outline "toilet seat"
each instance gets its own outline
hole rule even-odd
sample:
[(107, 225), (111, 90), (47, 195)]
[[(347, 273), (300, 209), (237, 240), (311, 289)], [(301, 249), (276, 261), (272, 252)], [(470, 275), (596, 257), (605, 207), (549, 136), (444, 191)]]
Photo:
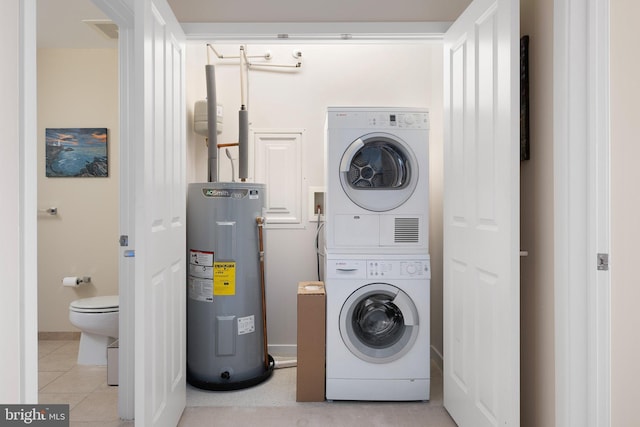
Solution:
[(93, 297), (76, 300), (70, 303), (69, 309), (74, 312), (83, 313), (104, 313), (119, 312), (119, 299), (117, 295), (115, 296), (105, 296)]

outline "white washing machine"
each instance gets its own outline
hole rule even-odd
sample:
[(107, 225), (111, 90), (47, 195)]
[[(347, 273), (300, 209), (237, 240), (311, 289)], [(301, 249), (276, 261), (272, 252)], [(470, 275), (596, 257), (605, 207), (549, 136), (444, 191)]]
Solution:
[(327, 253), (325, 288), (327, 300), (326, 327), (326, 396), (327, 400), (422, 401), (430, 398), (430, 335), (429, 331), (430, 271), (429, 255), (347, 256)]
[(326, 248), (331, 251), (347, 253), (428, 253), (429, 165), (428, 149), (429, 123), (429, 110), (414, 108), (350, 107), (331, 107), (327, 110), (325, 143), (326, 203)]

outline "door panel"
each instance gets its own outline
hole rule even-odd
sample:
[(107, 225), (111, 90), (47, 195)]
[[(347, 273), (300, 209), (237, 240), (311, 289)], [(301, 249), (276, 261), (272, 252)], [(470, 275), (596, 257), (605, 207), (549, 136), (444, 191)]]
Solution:
[(444, 36), (445, 85), (444, 220), (444, 405), (459, 426), (519, 426), (519, 113), (519, 29), (519, 5), (517, 0), (475, 0)]
[(139, 103), (136, 113), (139, 122), (137, 160), (136, 193), (140, 199), (136, 209), (137, 249), (135, 303), (135, 389), (135, 424), (154, 426), (176, 426), (185, 407), (186, 395), (185, 361), (186, 351), (186, 304), (185, 185), (185, 115), (184, 76), (185, 62), (184, 35), (165, 0), (145, 0), (135, 3), (135, 32), (137, 99)]

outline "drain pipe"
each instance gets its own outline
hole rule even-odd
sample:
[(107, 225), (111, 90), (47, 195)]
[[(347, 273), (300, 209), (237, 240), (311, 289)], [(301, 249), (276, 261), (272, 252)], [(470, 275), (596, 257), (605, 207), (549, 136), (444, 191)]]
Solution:
[(215, 80), (215, 70), (213, 65), (207, 64), (205, 67), (206, 75), (207, 97), (207, 109), (208, 131), (208, 182), (218, 182), (217, 157), (217, 106)]
[(278, 358), (274, 358), (274, 369), (279, 369), (286, 368), (297, 367), (297, 359), (295, 358), (284, 358), (280, 359)]

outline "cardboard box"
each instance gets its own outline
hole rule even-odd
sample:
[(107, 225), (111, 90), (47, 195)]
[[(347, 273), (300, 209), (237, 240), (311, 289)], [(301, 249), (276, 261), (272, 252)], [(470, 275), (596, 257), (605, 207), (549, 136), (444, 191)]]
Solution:
[(117, 340), (110, 344), (107, 348), (107, 384), (111, 386), (118, 386), (118, 375), (119, 345), (119, 341)]
[(326, 302), (325, 290), (323, 282), (300, 282), (298, 286), (297, 303), (297, 375), (296, 402), (317, 402), (325, 400), (325, 378)]

